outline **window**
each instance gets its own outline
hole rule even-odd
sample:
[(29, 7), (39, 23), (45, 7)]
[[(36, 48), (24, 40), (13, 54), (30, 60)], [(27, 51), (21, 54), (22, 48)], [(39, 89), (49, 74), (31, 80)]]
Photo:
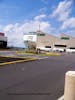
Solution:
[(75, 47), (70, 47), (70, 49), (75, 49)]
[(56, 47), (68, 47), (65, 45), (53, 45)]
[(45, 36), (45, 34), (36, 34), (39, 36)]
[(69, 40), (71, 38), (67, 37), (61, 37), (62, 40)]
[(51, 46), (45, 46), (45, 48), (51, 48)]

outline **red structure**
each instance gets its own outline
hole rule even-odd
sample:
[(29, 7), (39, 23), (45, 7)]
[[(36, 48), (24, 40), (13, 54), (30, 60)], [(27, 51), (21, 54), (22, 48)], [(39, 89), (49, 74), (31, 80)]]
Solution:
[(5, 34), (1, 32), (0, 31), (0, 36), (4, 36)]

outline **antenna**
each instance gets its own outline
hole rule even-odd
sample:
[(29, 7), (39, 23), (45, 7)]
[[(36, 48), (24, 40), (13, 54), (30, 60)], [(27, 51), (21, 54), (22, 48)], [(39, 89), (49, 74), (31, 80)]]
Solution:
[(40, 23), (39, 25), (39, 32), (40, 30)]
[(41, 23), (39, 23), (37, 32), (41, 32), (40, 27), (41, 27), (40, 24)]

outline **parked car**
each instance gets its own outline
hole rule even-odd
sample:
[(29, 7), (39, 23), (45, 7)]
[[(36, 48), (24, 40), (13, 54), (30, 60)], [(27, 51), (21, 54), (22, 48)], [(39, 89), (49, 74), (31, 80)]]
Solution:
[(66, 49), (66, 52), (71, 53), (75, 53), (75, 48), (70, 48)]
[(48, 52), (52, 50), (51, 48), (43, 47), (39, 47), (36, 49), (39, 49), (41, 51), (48, 51)]
[(53, 48), (53, 51), (62, 52), (64, 52), (64, 49), (62, 48)]

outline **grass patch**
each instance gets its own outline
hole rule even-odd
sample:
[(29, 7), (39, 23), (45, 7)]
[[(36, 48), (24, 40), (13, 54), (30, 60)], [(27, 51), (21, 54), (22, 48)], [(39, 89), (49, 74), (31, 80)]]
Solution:
[(30, 55), (34, 55), (47, 56), (60, 56), (61, 54), (60, 53), (48, 52), (42, 52), (37, 54), (35, 50), (29, 50), (25, 51), (16, 51), (17, 54), (25, 54)]
[(43, 54), (39, 54), (37, 55), (44, 56), (60, 56), (62, 54), (56, 53), (41, 53)]
[(28, 50), (24, 51), (16, 51), (17, 54), (27, 54), (31, 55), (36, 54), (36, 51), (34, 50)]

